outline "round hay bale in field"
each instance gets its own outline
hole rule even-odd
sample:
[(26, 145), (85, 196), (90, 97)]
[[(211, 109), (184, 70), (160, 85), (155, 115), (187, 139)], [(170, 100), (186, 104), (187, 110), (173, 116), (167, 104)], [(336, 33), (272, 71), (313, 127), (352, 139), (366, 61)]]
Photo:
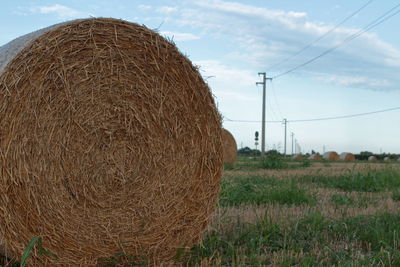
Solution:
[(295, 160), (302, 160), (303, 159), (303, 155), (299, 154), (296, 154), (292, 156), (292, 159)]
[(329, 152), (325, 152), (323, 156), (323, 159), (331, 161), (336, 161), (340, 159), (339, 155), (334, 151), (327, 151)]
[(387, 156), (386, 157), (385, 156), (383, 160), (386, 161), (391, 161), (391, 158)]
[(309, 156), (309, 160), (322, 160), (322, 156), (318, 154), (313, 154)]
[(0, 51), (0, 165), (1, 169), (0, 206), (0, 240), (5, 255), (19, 260), (25, 247), (33, 237), (43, 237), (43, 248), (57, 254), (58, 258), (34, 254), (29, 261), (34, 266), (95, 266), (98, 258), (109, 257), (117, 253), (125, 253), (146, 261), (151, 265), (167, 264), (181, 248), (187, 248), (199, 241), (217, 201), (223, 164), (221, 137), (221, 119), (209, 89), (197, 70), (185, 56), (172, 44), (155, 32), (139, 25), (116, 19), (94, 18), (66, 22), (23, 36), (2, 47)]
[(344, 152), (340, 154), (340, 160), (347, 161), (355, 161), (356, 159), (354, 155), (354, 154), (348, 152)]
[(228, 130), (224, 129), (222, 129), (222, 136), (223, 154), (224, 162), (233, 164), (236, 162), (237, 156), (237, 145), (235, 140), (233, 136)]
[(374, 156), (369, 156), (368, 159), (368, 161), (377, 161), (377, 158)]

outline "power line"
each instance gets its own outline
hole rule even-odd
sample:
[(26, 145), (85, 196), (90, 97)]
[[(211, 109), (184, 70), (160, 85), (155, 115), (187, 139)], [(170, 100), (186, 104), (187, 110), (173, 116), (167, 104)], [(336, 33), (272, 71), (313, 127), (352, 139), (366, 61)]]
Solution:
[[(229, 119), (228, 117), (224, 116), (223, 115), (224, 121), (231, 122), (249, 123), (259, 123), (263, 121), (253, 120), (237, 120)], [(269, 120), (265, 122), (268, 123), (282, 123), (282, 122), (280, 119), (279, 121), (273, 120)]]
[[(353, 114), (345, 115), (330, 117), (316, 118), (308, 119), (288, 120), (287, 121), (288, 123), (301, 122), (306, 122), (321, 121), (328, 120), (343, 119), (357, 117), (369, 115), (379, 113), (387, 112), (396, 110), (400, 110), (400, 107), (393, 107), (395, 108), (391, 108), (380, 110), (368, 112)], [(225, 120), (229, 122), (235, 122), (254, 123), (258, 123), (262, 121), (248, 120), (233, 120), (226, 117), (224, 117)], [(266, 121), (269, 123), (282, 123), (282, 121)]]
[(267, 104), (266, 109), (267, 107), (267, 113), (269, 109), (271, 116), (272, 121), (273, 120), (277, 120), (281, 118), (280, 117), (275, 111), (273, 107), (272, 102), (268, 96), (267, 99)]
[(273, 81), (271, 78), (270, 83), (271, 81), (271, 86), (274, 98), (278, 113), (279, 113), (281, 119), (285, 118), (284, 117), (282, 114), (279, 103), (277, 99), (274, 86)]
[(354, 114), (339, 116), (330, 117), (318, 118), (311, 119), (295, 120), (289, 120), (289, 122), (308, 122), (317, 121), (330, 120), (341, 119), (357, 117), (369, 115), (373, 114), (380, 113), (397, 110), (400, 110), (400, 107), (393, 107), (395, 108), (391, 108), (382, 110), (368, 112), (362, 113)]
[(398, 4), (392, 8), (379, 17), (362, 29), (353, 34), (349, 36), (340, 43), (337, 45), (327, 50), (315, 57), (303, 63), (292, 68), (273, 77), (273, 79), (275, 79), (282, 76), (290, 73), (315, 61), (320, 58), (332, 52), (337, 49), (343, 45), (360, 36), (366, 32), (379, 25), (387, 20), (392, 17), (400, 13), (400, 9), (391, 14), (390, 13), (400, 6), (400, 4)]
[(333, 27), (325, 33), (310, 43), (308, 44), (297, 52), (279, 62), (274, 64), (271, 66), (267, 68), (267, 72), (276, 67), (284, 63), (300, 54), (316, 43), (335, 30), (344, 23), (357, 14), (363, 9), (373, 2), (373, 0), (370, 0), (365, 4), (351, 14), (340, 21), (337, 25)]

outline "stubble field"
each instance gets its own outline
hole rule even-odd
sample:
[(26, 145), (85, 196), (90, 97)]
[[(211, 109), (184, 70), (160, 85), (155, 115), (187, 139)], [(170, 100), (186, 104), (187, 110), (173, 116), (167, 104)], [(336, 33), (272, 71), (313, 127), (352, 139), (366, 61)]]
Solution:
[[(240, 158), (235, 166), (226, 166), (223, 178), (220, 202), (205, 235), (203, 243), (191, 250), (189, 265), (212, 266), (400, 266), (400, 216), (399, 212), (400, 202), (400, 166), (397, 162), (387, 163), (377, 163), (359, 162), (355, 163), (333, 162), (311, 162), (307, 161), (293, 162), (262, 162), (258, 159)], [(278, 169), (263, 169), (269, 167)]]

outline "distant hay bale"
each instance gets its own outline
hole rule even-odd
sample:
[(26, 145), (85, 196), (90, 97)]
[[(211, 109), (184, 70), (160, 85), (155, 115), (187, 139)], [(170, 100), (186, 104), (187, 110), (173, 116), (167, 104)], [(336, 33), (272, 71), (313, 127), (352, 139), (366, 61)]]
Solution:
[(223, 154), (224, 162), (233, 164), (236, 162), (237, 156), (237, 145), (235, 140), (233, 136), (228, 130), (224, 129), (222, 129), (222, 138)]
[(354, 154), (348, 152), (344, 152), (340, 154), (340, 160), (347, 161), (355, 161), (356, 159), (354, 155)]
[(377, 161), (377, 158), (374, 156), (369, 156), (368, 159), (368, 161)]
[(313, 154), (309, 156), (309, 159), (312, 160), (322, 160), (322, 156), (318, 154)]
[(292, 159), (295, 160), (302, 160), (303, 159), (303, 155), (299, 154), (296, 154), (292, 156)]
[(217, 201), (223, 162), (220, 117), (209, 89), (197, 70), (186, 57), (181, 54), (175, 46), (153, 31), (139, 25), (115, 19), (93, 18), (62, 23), (19, 38), (0, 48), (0, 166), (1, 170), (0, 205), (0, 246), (6, 256), (20, 260), (23, 251), (31, 237), (43, 237), (44, 248), (57, 254), (58, 258), (34, 253), (29, 261), (34, 266), (95, 266), (98, 258), (111, 256), (122, 252), (148, 261), (150, 265), (168, 264), (180, 248), (188, 248), (199, 241)]
[(391, 161), (391, 158), (387, 156), (386, 157), (385, 156), (383, 160), (386, 161)]
[(324, 159), (327, 160), (332, 161), (336, 161), (340, 159), (339, 155), (334, 151), (327, 151), (329, 152), (325, 152), (323, 156)]

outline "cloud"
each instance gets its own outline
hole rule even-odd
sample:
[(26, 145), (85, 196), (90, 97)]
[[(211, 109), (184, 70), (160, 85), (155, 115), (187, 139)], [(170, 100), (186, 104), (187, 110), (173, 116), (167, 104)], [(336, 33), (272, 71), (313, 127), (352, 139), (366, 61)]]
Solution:
[(203, 60), (199, 61), (193, 61), (198, 66), (203, 77), (210, 77), (207, 82), (220, 85), (228, 85), (230, 88), (235, 89), (242, 90), (252, 84), (253, 84), (256, 77), (253, 73), (249, 71), (231, 67), (227, 66), (221, 62), (217, 60)]
[(221, 90), (223, 91), (216, 91), (215, 94), (217, 98), (224, 99), (225, 101), (229, 100), (240, 101), (253, 101), (258, 103), (259, 102), (259, 98), (255, 97), (251, 97), (246, 94), (235, 92), (227, 91)]
[(31, 13), (51, 14), (55, 14), (57, 16), (61, 18), (66, 18), (79, 17), (85, 14), (83, 14), (83, 13), (74, 9), (58, 4), (54, 4), (56, 5), (48, 6), (42, 6), (30, 8)]
[(137, 6), (139, 10), (140, 9), (143, 10), (148, 10), (152, 8), (150, 5), (147, 5), (141, 4)]
[(166, 14), (168, 15), (177, 11), (177, 8), (175, 7), (163, 6), (159, 8), (157, 8), (157, 12), (161, 13)]
[[(259, 90), (255, 90), (255, 80), (257, 79), (256, 75), (252, 72), (228, 66), (217, 60), (204, 60), (200, 61), (194, 61), (194, 64), (199, 67), (200, 72), (205, 80), (209, 85), (217, 99), (223, 99), (225, 103), (231, 103), (232, 99), (236, 104), (238, 101), (247, 103), (250, 102), (259, 101), (257, 94)], [(254, 85), (253, 89), (250, 85)]]
[[(174, 15), (175, 23), (182, 27), (190, 27), (197, 30), (201, 30), (204, 35), (230, 43), (233, 48), (225, 52), (248, 65), (260, 69), (267, 70), (272, 74), (278, 74), (299, 65), (333, 47), (341, 43), (352, 34), (357, 33), (361, 28), (349, 27), (338, 27), (327, 36), (297, 56), (281, 64), (277, 64), (295, 53), (323, 34), (332, 29), (334, 25), (312, 19), (306, 12), (290, 10), (280, 10), (272, 9), (234, 2), (218, 0), (204, 0), (200, 1), (193, 1), (191, 6), (187, 5)], [(382, 40), (377, 34), (367, 32), (362, 35), (312, 63), (295, 71), (291, 75), (311, 75), (319, 79), (321, 75), (329, 75), (333, 77), (353, 77), (341, 81), (344, 85), (362, 87), (370, 89), (382, 88), (387, 89), (399, 89), (395, 85), (400, 83), (400, 78), (398, 74), (400, 66), (400, 48)], [(325, 79), (326, 82), (338, 83), (340, 79)], [(375, 78), (360, 79), (360, 77), (373, 77)]]
[(392, 86), (392, 83), (385, 79), (372, 78), (364, 76), (347, 76), (332, 75), (323, 77), (316, 78), (319, 80), (326, 83), (335, 84), (347, 87), (358, 87), (363, 88), (371, 86), (378, 88), (386, 88)]
[(162, 31), (159, 33), (170, 38), (174, 40), (175, 41), (188, 41), (200, 39), (200, 37), (194, 34), (188, 33), (183, 33), (167, 31)]

